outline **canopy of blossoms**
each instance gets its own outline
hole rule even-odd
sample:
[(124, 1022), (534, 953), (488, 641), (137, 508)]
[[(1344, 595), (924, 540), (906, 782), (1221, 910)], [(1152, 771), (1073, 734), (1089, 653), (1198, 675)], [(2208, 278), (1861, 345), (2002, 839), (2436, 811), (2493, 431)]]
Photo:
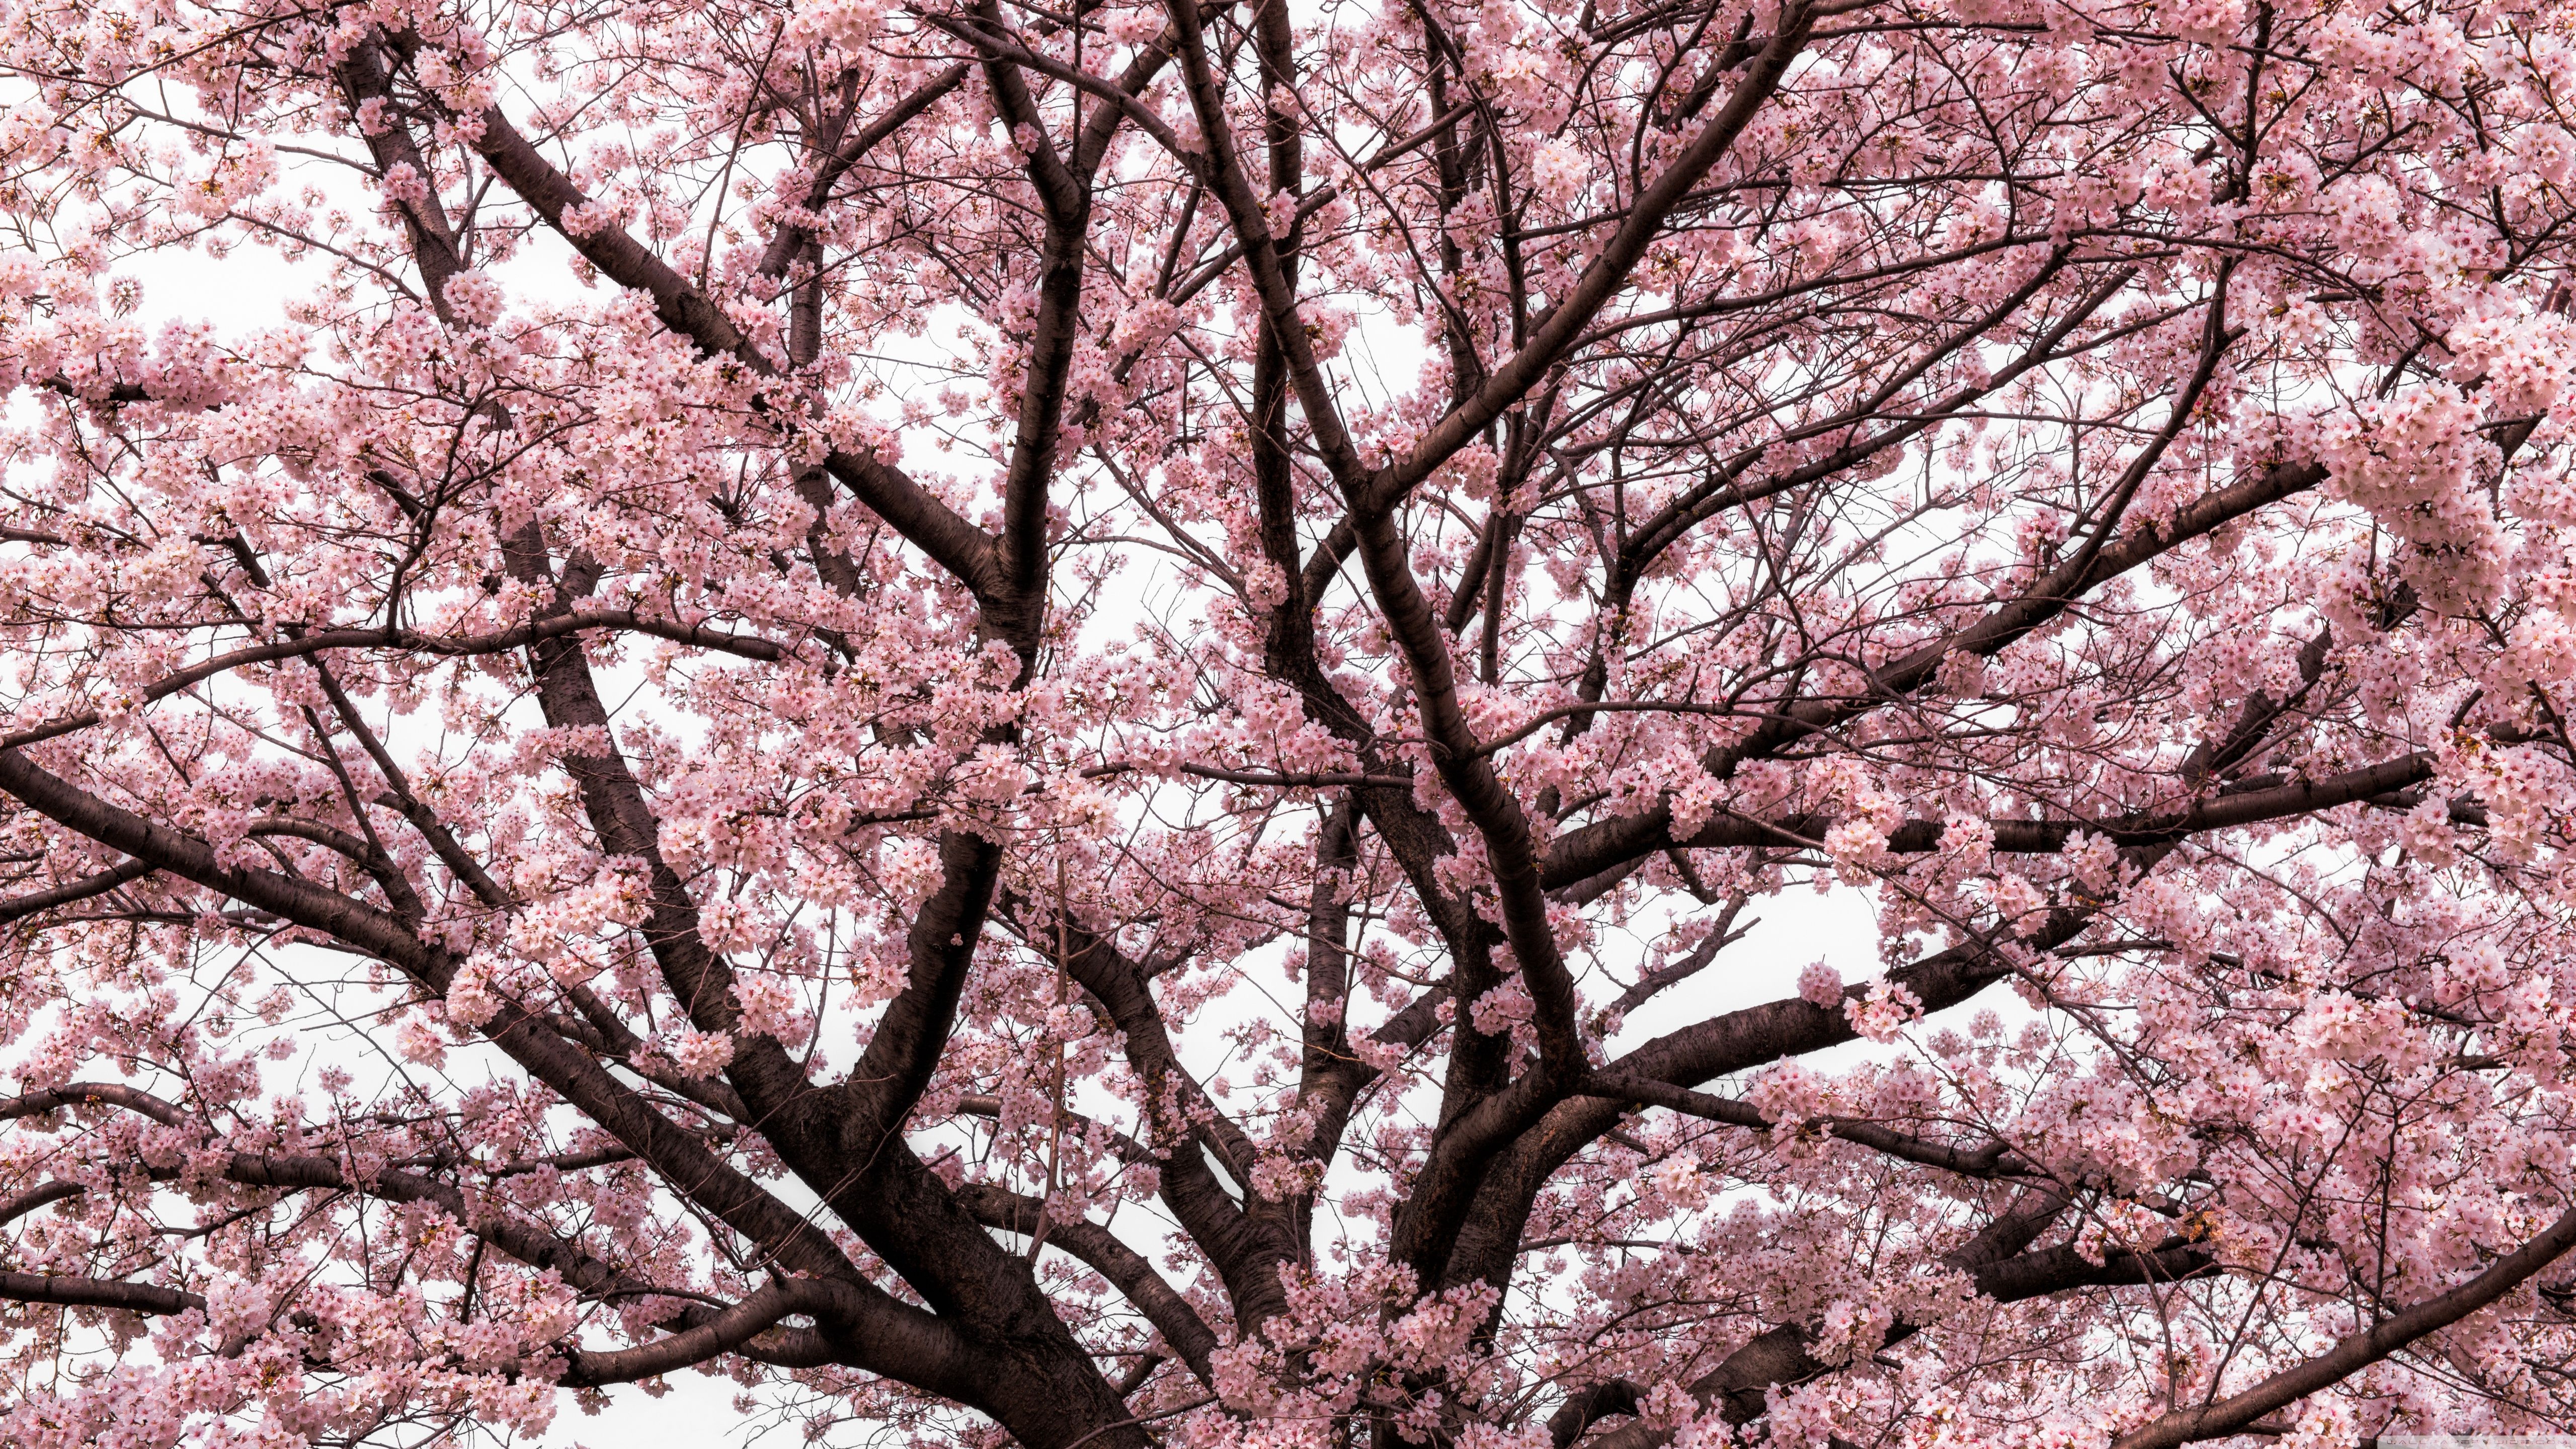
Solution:
[[(1079, 1448), (2348, 1445), (2375, 1434), (2576, 1423), (2576, 739), (2576, 320), (2576, 8), (2562, 0), (329, 0), (0, 0), (0, 1347), (0, 1441), (31, 1449), (401, 1444), (579, 1431), (564, 1411), (689, 1372), (730, 1378), (747, 1417), (831, 1442)], [(163, 284), (222, 260), (291, 282), (226, 324)], [(1776, 924), (1857, 913), (1878, 957), (1819, 963)]]

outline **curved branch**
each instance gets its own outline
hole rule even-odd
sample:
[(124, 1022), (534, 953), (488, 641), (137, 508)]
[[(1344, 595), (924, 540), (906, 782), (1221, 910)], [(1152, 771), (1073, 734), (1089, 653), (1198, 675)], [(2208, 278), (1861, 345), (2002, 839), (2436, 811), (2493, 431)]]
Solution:
[[(568, 1349), (566, 1369), (558, 1382), (563, 1387), (592, 1388), (644, 1379), (699, 1364), (743, 1349), (791, 1315), (806, 1314), (836, 1326), (868, 1317), (856, 1291), (846, 1282), (808, 1278), (779, 1278), (729, 1307), (718, 1310), (679, 1332), (631, 1349), (602, 1351)], [(953, 1350), (951, 1344), (923, 1343), (914, 1351), (935, 1355)]]
[(88, 1190), (81, 1184), (60, 1181), (41, 1185), (0, 1201), (0, 1227), (55, 1202), (83, 1195)]
[(991, 1184), (969, 1184), (958, 1189), (959, 1202), (984, 1225), (1024, 1236), (1035, 1233), (1043, 1220), (1048, 1244), (1068, 1253), (1109, 1280), (1147, 1320), (1203, 1383), (1214, 1383), (1211, 1356), (1221, 1345), (1196, 1310), (1155, 1270), (1149, 1260), (1101, 1226), (1079, 1218), (1068, 1221), (1051, 1217), (1040, 1200)]
[(188, 1119), (180, 1107), (159, 1097), (132, 1087), (109, 1083), (72, 1083), (61, 1087), (38, 1090), (10, 1099), (0, 1099), (0, 1120), (16, 1120), (82, 1106), (112, 1106), (141, 1114), (165, 1125), (180, 1126)]

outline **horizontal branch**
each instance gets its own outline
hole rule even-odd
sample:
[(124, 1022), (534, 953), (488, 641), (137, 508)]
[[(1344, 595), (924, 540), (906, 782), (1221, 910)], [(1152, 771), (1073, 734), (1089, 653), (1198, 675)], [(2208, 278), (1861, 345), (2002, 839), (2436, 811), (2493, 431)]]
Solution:
[[(643, 616), (630, 609), (576, 610), (508, 629), (475, 635), (442, 635), (404, 628), (340, 629), (316, 631), (230, 650), (160, 678), (134, 694), (128, 709), (165, 698), (232, 669), (343, 649), (394, 650), (448, 657), (473, 657), (510, 652), (540, 641), (596, 629), (636, 632), (689, 646), (772, 663), (787, 656), (787, 649), (772, 640)], [(50, 740), (98, 724), (106, 713), (92, 710), (0, 736), (0, 750)]]
[[(1385, 775), (1339, 771), (1277, 773), (1237, 770), (1192, 764), (1179, 764), (1169, 767), (1174, 773), (1199, 779), (1257, 787), (1311, 789), (1371, 786), (1409, 789), (1416, 783), (1411, 776)], [(1149, 772), (1157, 767), (1129, 762), (1118, 762), (1081, 771), (1083, 778), (1106, 778), (1128, 773)]]
[[(2211, 831), (2267, 823), (2388, 796), (2433, 778), (2433, 755), (2418, 752), (2314, 780), (2299, 780), (2212, 797), (2177, 808), (2165, 808), (2094, 820), (1996, 820), (1989, 822), (1995, 851), (2010, 854), (2054, 854), (2080, 835), (2100, 836), (2122, 846), (2167, 842)], [(1629, 828), (1630, 817), (1565, 833), (1556, 840), (1542, 862), (1543, 879), (1551, 890), (1574, 886), (1653, 850), (1758, 848), (1820, 843), (1840, 822), (1838, 817), (1811, 812), (1759, 818), (1730, 813), (1717, 814), (1689, 835), (1675, 837), (1667, 828), (1659, 839)], [(1938, 850), (1948, 826), (1943, 822), (1912, 819), (1886, 834), (1886, 849), (1901, 855)]]
[(63, 1306), (104, 1308), (158, 1316), (205, 1310), (206, 1298), (196, 1293), (130, 1282), (0, 1271), (0, 1300)]
[[(2037, 1169), (2013, 1160), (2010, 1146), (1998, 1140), (1972, 1151), (1911, 1136), (1863, 1119), (1828, 1117), (1813, 1119), (1811, 1124), (1831, 1136), (1905, 1160), (1979, 1178), (2035, 1176)], [(1629, 1075), (1597, 1073), (1586, 1076), (1580, 1094), (1663, 1107), (1689, 1116), (1762, 1132), (1776, 1131), (1780, 1125), (1749, 1103)]]

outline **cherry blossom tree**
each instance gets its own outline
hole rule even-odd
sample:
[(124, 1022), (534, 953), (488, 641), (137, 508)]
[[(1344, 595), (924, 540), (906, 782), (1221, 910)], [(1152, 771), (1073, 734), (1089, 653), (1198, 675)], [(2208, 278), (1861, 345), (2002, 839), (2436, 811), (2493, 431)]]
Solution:
[[(579, 1430), (558, 1412), (690, 1369), (731, 1379), (746, 1417), (834, 1441), (1090, 1446), (2291, 1445), (2576, 1423), (2576, 1035), (2576, 416), (2575, 10), (2555, 0), (1085, 0), (11, 1), (0, 7), (0, 372), (10, 390), (0, 511), (0, 1020), (14, 1096), (0, 1102), (0, 1439), (15, 1446), (408, 1444)], [(293, 278), (261, 326), (218, 328), (155, 279), (248, 255)], [(1778, 922), (1866, 912), (1878, 961), (1817, 962)]]

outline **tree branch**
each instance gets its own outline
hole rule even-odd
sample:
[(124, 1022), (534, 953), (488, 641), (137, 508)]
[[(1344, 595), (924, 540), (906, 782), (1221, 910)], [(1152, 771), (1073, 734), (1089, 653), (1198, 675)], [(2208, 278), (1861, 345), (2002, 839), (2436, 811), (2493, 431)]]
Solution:
[(2338, 1342), (2332, 1349), (2229, 1397), (2190, 1410), (2174, 1409), (2114, 1440), (2112, 1449), (2175, 1449), (2178, 1445), (2236, 1434), (2265, 1415), (2326, 1388), (2501, 1299), (2576, 1248), (2576, 1209), (2568, 1210), (2521, 1247), (2457, 1288), (2412, 1306)]

